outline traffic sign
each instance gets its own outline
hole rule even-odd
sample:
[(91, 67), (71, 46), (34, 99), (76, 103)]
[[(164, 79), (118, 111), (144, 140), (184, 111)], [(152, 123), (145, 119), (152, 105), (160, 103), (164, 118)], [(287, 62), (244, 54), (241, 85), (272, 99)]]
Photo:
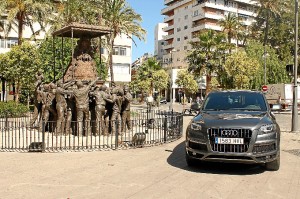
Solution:
[(262, 91), (267, 91), (268, 89), (269, 88), (265, 85), (262, 86)]

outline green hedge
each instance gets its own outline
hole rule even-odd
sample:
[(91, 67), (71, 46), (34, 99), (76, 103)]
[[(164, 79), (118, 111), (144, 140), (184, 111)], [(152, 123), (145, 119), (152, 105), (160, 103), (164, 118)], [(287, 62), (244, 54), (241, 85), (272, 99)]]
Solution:
[(25, 116), (25, 114), (29, 111), (28, 107), (22, 104), (14, 102), (15, 101), (9, 101), (7, 102), (0, 102), (0, 117), (18, 117)]

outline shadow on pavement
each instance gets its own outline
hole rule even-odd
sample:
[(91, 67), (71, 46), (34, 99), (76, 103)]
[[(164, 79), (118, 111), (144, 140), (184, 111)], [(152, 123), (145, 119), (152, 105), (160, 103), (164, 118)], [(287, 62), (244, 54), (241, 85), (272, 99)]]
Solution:
[(264, 168), (259, 165), (251, 164), (228, 163), (208, 162), (201, 162), (199, 161), (197, 166), (193, 167), (188, 167), (185, 160), (185, 142), (183, 141), (172, 150), (174, 151), (166, 150), (172, 154), (168, 157), (167, 161), (171, 166), (186, 170), (191, 172), (204, 173), (218, 174), (231, 175), (253, 175), (262, 173), (265, 171)]

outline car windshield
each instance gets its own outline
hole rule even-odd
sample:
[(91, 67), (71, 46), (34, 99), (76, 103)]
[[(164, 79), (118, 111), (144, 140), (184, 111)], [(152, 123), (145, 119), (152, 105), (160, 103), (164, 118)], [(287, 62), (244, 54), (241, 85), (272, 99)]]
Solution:
[(264, 99), (262, 94), (254, 92), (246, 92), (241, 91), (237, 92), (220, 92), (210, 93), (207, 97), (205, 101), (203, 106), (203, 110), (206, 111), (213, 110), (211, 111), (228, 110), (235, 110), (256, 111), (265, 111), (267, 110), (267, 106)]

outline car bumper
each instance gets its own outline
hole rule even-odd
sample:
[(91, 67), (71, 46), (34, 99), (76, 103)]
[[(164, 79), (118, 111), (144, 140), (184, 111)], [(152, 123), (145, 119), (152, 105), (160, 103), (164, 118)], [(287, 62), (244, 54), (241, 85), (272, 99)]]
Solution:
[(189, 157), (203, 161), (222, 162), (246, 163), (252, 164), (259, 163), (262, 164), (276, 160), (279, 154), (279, 148), (277, 140), (273, 140), (266, 142), (259, 142), (254, 144), (249, 147), (248, 151), (244, 153), (222, 152), (213, 151), (211, 148), (209, 143), (205, 143), (197, 142), (190, 140), (186, 140), (186, 152)]

